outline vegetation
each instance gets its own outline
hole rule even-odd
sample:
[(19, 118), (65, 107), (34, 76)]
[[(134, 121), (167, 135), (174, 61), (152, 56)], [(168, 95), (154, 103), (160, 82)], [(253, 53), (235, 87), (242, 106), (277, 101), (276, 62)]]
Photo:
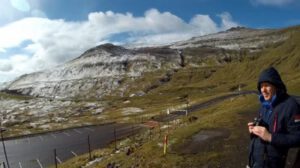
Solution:
[(0, 100), (3, 99), (10, 99), (21, 100), (25, 100), (32, 99), (32, 97), (28, 96), (21, 95), (17, 94), (11, 94), (3, 92), (0, 92)]
[[(245, 49), (239, 51), (204, 48), (187, 48), (182, 51), (186, 58), (184, 67), (170, 70), (163, 69), (143, 74), (141, 78), (134, 79), (127, 77), (122, 79), (120, 88), (127, 88), (121, 97), (120, 90), (116, 89), (112, 95), (104, 97), (101, 101), (107, 104), (105, 111), (100, 114), (106, 116), (105, 121), (133, 122), (149, 120), (154, 116), (166, 113), (166, 109), (183, 109), (194, 104), (198, 104), (220, 96), (240, 90), (256, 90), (258, 76), (262, 69), (272, 66), (278, 69), (291, 95), (300, 95), (300, 25), (279, 31), (280, 35), (288, 37), (286, 41), (265, 46), (261, 51), (255, 52)], [(178, 123), (171, 123), (173, 128), (165, 129), (170, 123), (161, 123), (160, 127), (155, 127), (152, 131), (153, 137), (149, 138), (150, 130), (145, 131), (136, 136), (118, 142), (120, 151), (116, 152), (113, 145), (104, 149), (92, 151), (94, 158), (102, 158), (92, 166), (101, 168), (113, 162), (123, 167), (141, 167), (145, 168), (195, 167), (244, 167), (247, 163), (247, 152), (248, 138), (246, 123), (252, 120), (259, 105), (255, 95), (247, 95), (229, 99), (209, 108), (190, 114), (198, 119), (190, 123), (187, 116), (179, 118)], [(193, 140), (196, 135), (200, 135), (203, 130), (221, 131), (223, 135), (203, 144)], [(84, 155), (72, 159), (60, 165), (60, 167), (80, 167), (88, 163), (88, 155)], [(71, 116), (72, 120), (80, 120), (84, 122), (96, 123), (102, 121), (96, 119), (89, 111), (80, 117)], [(162, 140), (165, 134), (169, 134), (169, 149), (166, 155), (163, 154)], [(129, 107), (139, 108), (143, 112), (124, 115), (123, 110)], [(185, 152), (188, 148), (187, 144), (194, 144), (191, 148), (198, 148), (198, 152)], [(133, 147), (133, 153), (126, 155), (126, 147)], [(0, 97), (9, 96), (0, 92)], [(79, 99), (79, 103), (85, 100)], [(97, 101), (93, 99), (88, 101)]]
[[(144, 110), (144, 113), (134, 115), (134, 117), (140, 117), (146, 113), (151, 116), (159, 114), (172, 107), (184, 107), (186, 103), (195, 104), (217, 97), (242, 88), (242, 90), (256, 90), (256, 81), (261, 70), (270, 66), (276, 67), (279, 71), (288, 88), (289, 93), (293, 95), (300, 95), (300, 76), (299, 72), (300, 68), (300, 27), (297, 26), (280, 31), (281, 35), (289, 37), (286, 41), (266, 46), (262, 51), (253, 53), (246, 50), (239, 51), (241, 52), (221, 50), (217, 52), (213, 52), (209, 49), (201, 48), (186, 49), (182, 52), (186, 55), (186, 66), (180, 69), (168, 70), (163, 70), (144, 74), (142, 78), (135, 80), (128, 79), (123, 83), (129, 86), (123, 98), (115, 96), (105, 97), (105, 101), (112, 102), (108, 111), (112, 111), (128, 107), (138, 107)], [(163, 149), (161, 145), (163, 137), (156, 134), (152, 139), (131, 140), (128, 146), (138, 143), (132, 155), (128, 156), (124, 152), (116, 153), (113, 151), (113, 147), (109, 147), (105, 149), (94, 151), (95, 156), (103, 159), (92, 166), (97, 167), (104, 167), (109, 163), (115, 162), (122, 167), (180, 167), (244, 167), (247, 163), (247, 152), (248, 138), (246, 123), (254, 117), (259, 106), (255, 95), (248, 95), (227, 100), (212, 107), (191, 114), (199, 119), (194, 122), (188, 122), (186, 118), (181, 118), (179, 126), (169, 132), (170, 139), (169, 150), (167, 154), (163, 156)], [(187, 148), (186, 143), (193, 143), (192, 138), (203, 130), (220, 130), (224, 132), (229, 132), (229, 135), (211, 142), (205, 145), (195, 142), (195, 146), (201, 146), (202, 148), (194, 154), (184, 153), (182, 149)], [(61, 165), (68, 168), (71, 165), (83, 165), (88, 162), (85, 155), (71, 160)], [(142, 91), (146, 93), (145, 95), (132, 97), (129, 95), (138, 91)], [(222, 60), (216, 58), (222, 54), (230, 56)], [(122, 116), (117, 114), (115, 118), (122, 118)], [(203, 65), (199, 67), (194, 66), (194, 64)], [(166, 134), (168, 131), (164, 129), (163, 134)], [(115, 153), (110, 158), (106, 156)], [(205, 55), (205, 60), (200, 54)], [(240, 158), (235, 160), (231, 158)]]

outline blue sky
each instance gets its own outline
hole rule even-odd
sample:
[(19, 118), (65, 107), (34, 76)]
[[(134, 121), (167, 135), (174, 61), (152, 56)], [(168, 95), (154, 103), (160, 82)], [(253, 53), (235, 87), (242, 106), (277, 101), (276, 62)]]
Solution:
[(86, 50), (94, 46), (105, 43), (145, 45), (165, 44), (176, 41), (183, 40), (196, 36), (219, 32), (235, 26), (244, 26), (254, 28), (282, 28), (300, 24), (300, 4), (299, 0), (207, 0), (95, 0), (0, 0), (0, 82), (9, 81), (20, 75), (52, 67), (61, 64), (78, 56)]

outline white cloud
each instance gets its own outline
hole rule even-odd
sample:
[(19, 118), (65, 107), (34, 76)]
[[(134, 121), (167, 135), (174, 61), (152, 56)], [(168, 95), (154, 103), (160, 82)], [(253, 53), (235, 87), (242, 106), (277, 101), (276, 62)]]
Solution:
[[(0, 64), (0, 75), (8, 74), (15, 76), (39, 70), (61, 64), (78, 56), (86, 50), (97, 45), (112, 41), (112, 37), (126, 32), (129, 35), (123, 41), (123, 43), (130, 42), (140, 44), (163, 44), (180, 40), (184, 40), (196, 36), (208, 34), (227, 29), (238, 24), (232, 20), (231, 15), (225, 12), (219, 15), (222, 21), (219, 25), (215, 22), (207, 15), (195, 15), (188, 23), (169, 12), (160, 12), (154, 8), (146, 11), (144, 17), (135, 17), (130, 13), (115, 13), (111, 11), (105, 12), (99, 12), (89, 13), (88, 20), (81, 22), (67, 22), (63, 20), (50, 20), (46, 18), (26, 18), (12, 23), (0, 28), (0, 51), (4, 52), (14, 47), (24, 47), (23, 50), (26, 50), (28, 55), (20, 55), (5, 59), (11, 66), (9, 69), (7, 65)], [(23, 41), (32, 41), (25, 47), (21, 45)]]
[(191, 25), (196, 26), (194, 27), (202, 31), (201, 35), (202, 34), (205, 34), (217, 32), (218, 30), (217, 24), (207, 15), (197, 15), (190, 21)]
[(47, 17), (45, 13), (43, 11), (36, 9), (35, 9), (31, 11), (31, 16), (33, 17), (37, 17), (46, 18)]
[[(1, 13), (0, 16), (0, 26), (1, 26), (10, 22), (16, 21), (25, 17), (46, 17), (46, 14), (42, 12), (44, 11), (39, 10), (39, 9), (41, 6), (42, 1), (36, 0), (29, 0), (31, 1), (23, 0), (0, 0), (1, 3), (0, 8)], [(32, 6), (34, 7), (36, 8), (32, 8)]]
[(5, 53), (7, 51), (3, 48), (0, 48), (0, 52)]
[(13, 7), (19, 10), (24, 12), (28, 12), (30, 10), (30, 6), (28, 2), (26, 1), (28, 0), (10, 0), (11, 3)]
[(240, 25), (232, 20), (232, 16), (229, 14), (231, 13), (225, 12), (223, 13), (219, 15), (218, 15), (221, 19), (222, 24), (221, 25), (221, 29), (225, 30), (230, 28), (232, 27), (236, 27)]
[(5, 61), (7, 60), (3, 61), (1, 59), (0, 64), (0, 71), (7, 72), (7, 71), (11, 71), (12, 70), (12, 66), (9, 62)]
[(30, 58), (29, 60), (29, 56), (23, 55), (15, 55), (7, 59), (0, 59), (0, 82), (4, 82), (10, 80), (14, 79), (13, 78), (22, 74), (28, 73), (32, 72), (32, 64)]
[(294, 0), (251, 0), (252, 3), (255, 4), (269, 5), (274, 6), (280, 6), (292, 3)]

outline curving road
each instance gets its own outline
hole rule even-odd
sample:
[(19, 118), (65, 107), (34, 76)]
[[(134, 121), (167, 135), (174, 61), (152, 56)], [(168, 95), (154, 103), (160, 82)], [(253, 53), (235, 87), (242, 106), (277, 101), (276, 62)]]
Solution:
[(225, 95), (211, 99), (205, 102), (193, 105), (188, 108), (186, 113), (186, 110), (180, 110), (172, 112), (169, 115), (165, 114), (156, 116), (152, 118), (153, 120), (161, 122), (166, 122), (174, 120), (180, 116), (185, 115), (186, 115), (187, 111), (189, 113), (201, 110), (209, 107), (225, 100), (231, 98), (243, 95), (252, 94), (257, 94), (257, 91), (241, 91), (243, 92), (238, 92)]
[[(56, 149), (57, 157), (57, 164), (78, 155), (88, 152), (88, 134), (90, 138), (91, 150), (101, 148), (108, 145), (109, 143), (113, 142), (115, 138), (114, 134), (114, 130), (116, 130), (116, 135), (117, 139), (120, 139), (138, 132), (142, 128), (139, 126), (134, 126), (127, 124), (109, 124), (106, 125), (87, 127), (82, 128), (70, 129), (62, 131), (21, 138), (17, 139), (5, 140), (5, 144), (9, 162), (10, 164), (10, 168), (42, 168), (50, 166), (55, 164), (54, 155), (54, 149)], [(0, 161), (1, 163), (5, 162), (4, 152), (1, 143), (0, 152)]]
[[(179, 117), (183, 115), (186, 115), (186, 113), (189, 113), (197, 111), (204, 109), (221, 102), (227, 99), (243, 95), (254, 94), (258, 94), (258, 92), (256, 91), (241, 91), (243, 92), (238, 92), (229, 94), (214, 98), (202, 103), (193, 105), (188, 108), (186, 112), (186, 110), (180, 110), (172, 112), (169, 115), (165, 114), (159, 115), (151, 118), (154, 120), (160, 122), (166, 122), (174, 120)], [(293, 94), (293, 96), (297, 101), (300, 105), (300, 96), (294, 96)]]
[[(10, 165), (10, 168), (43, 168), (55, 164), (54, 155), (54, 149), (56, 149), (57, 156), (56, 160), (59, 163), (78, 155), (88, 152), (88, 135), (90, 138), (91, 150), (104, 147), (114, 141), (114, 130), (116, 130), (116, 135), (117, 139), (120, 139), (138, 132), (142, 127), (138, 125), (134, 126), (127, 124), (118, 124), (117, 123), (104, 125), (70, 129), (62, 131), (49, 133), (14, 139), (4, 141)], [(188, 112), (197, 111), (208, 107), (232, 97), (249, 94), (258, 94), (254, 91), (235, 93), (215, 98), (203, 103), (194, 105), (188, 108)], [(154, 117), (153, 119), (161, 122), (174, 120), (181, 115), (185, 115), (184, 111), (180, 111), (169, 114), (171, 115), (162, 115)], [(2, 146), (0, 148), (0, 163), (6, 162)], [(300, 103), (300, 96), (294, 96), (299, 103)]]

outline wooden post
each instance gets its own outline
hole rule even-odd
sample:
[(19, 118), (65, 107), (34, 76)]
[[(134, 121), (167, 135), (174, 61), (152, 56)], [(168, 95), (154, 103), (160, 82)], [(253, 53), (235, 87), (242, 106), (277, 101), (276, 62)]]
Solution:
[(165, 135), (164, 140), (164, 155), (166, 155), (168, 142), (168, 135)]

